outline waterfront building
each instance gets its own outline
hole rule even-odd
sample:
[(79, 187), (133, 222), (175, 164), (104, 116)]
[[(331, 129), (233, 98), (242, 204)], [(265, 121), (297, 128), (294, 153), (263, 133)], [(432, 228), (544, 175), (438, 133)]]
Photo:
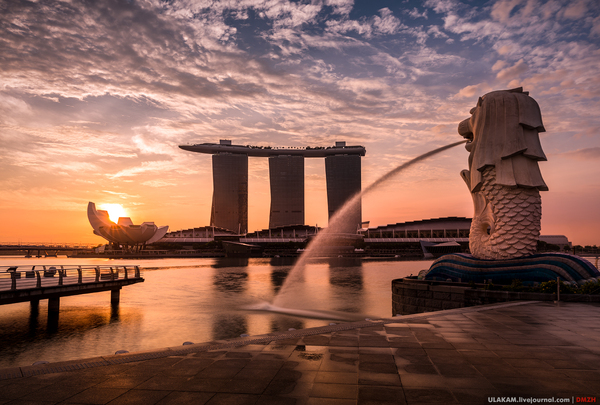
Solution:
[(229, 229), (241, 234), (247, 233), (248, 227), (248, 156), (243, 154), (219, 153), (212, 156), (213, 170), (213, 194), (210, 225), (218, 227)]
[(283, 243), (290, 242), (305, 242), (319, 233), (322, 229), (315, 226), (303, 225), (294, 225), (290, 226), (284, 226), (260, 230), (255, 232), (249, 233), (242, 238), (240, 238), (240, 242), (251, 243), (263, 243), (274, 242), (278, 243), (283, 242)]
[[(327, 185), (328, 216), (330, 220), (336, 211), (342, 207), (346, 202), (355, 195), (361, 192), (361, 156), (352, 154), (339, 154), (325, 157), (325, 162)], [(351, 211), (346, 214), (346, 222), (341, 225), (342, 229), (338, 230), (342, 233), (356, 233), (360, 226), (362, 220), (361, 199), (357, 203), (352, 206)]]
[[(346, 142), (337, 142), (333, 147), (311, 147), (281, 148), (235, 145), (229, 140), (221, 140), (219, 144), (207, 143), (192, 145), (181, 145), (180, 148), (189, 151), (213, 155), (213, 195), (211, 215), (211, 225), (229, 229), (242, 234), (247, 232), (248, 216), (248, 157), (269, 157), (269, 169), (271, 197), (269, 224), (270, 228), (305, 224), (304, 163), (304, 158), (325, 158), (329, 218), (348, 198), (361, 191), (361, 157), (366, 154), (364, 146), (346, 146)], [(356, 233), (361, 221), (361, 206), (359, 202), (343, 232)]]
[(304, 184), (304, 156), (281, 155), (269, 157), (269, 170), (270, 182), (271, 202), (269, 224), (269, 229), (291, 225), (303, 225), (305, 222), (305, 216), (304, 205), (305, 201)]
[(235, 240), (239, 239), (239, 235), (235, 232), (228, 229), (212, 226), (204, 226), (202, 227), (198, 227), (174, 231), (168, 233), (159, 241), (162, 243), (180, 243), (184, 244), (199, 243), (206, 243), (214, 241), (216, 239), (230, 239)]
[(424, 240), (430, 242), (447, 242), (454, 241), (464, 243), (468, 243), (472, 218), (458, 217), (446, 217), (444, 218), (434, 218), (372, 227), (361, 231), (366, 241), (379, 242), (408, 242)]
[(89, 222), (93, 229), (93, 233), (106, 239), (107, 241), (116, 245), (130, 246), (138, 250), (144, 246), (155, 242), (161, 239), (167, 234), (169, 227), (167, 226), (158, 227), (152, 222), (144, 222), (140, 225), (134, 225), (132, 221), (129, 217), (119, 217), (117, 224), (110, 220), (108, 212), (104, 210), (97, 210), (94, 202), (88, 202), (87, 213)]

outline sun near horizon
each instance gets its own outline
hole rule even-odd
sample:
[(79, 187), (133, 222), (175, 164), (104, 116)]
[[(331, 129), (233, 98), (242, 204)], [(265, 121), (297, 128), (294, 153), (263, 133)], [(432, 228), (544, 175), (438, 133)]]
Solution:
[(120, 217), (127, 217), (129, 216), (126, 211), (121, 204), (108, 203), (99, 205), (99, 208), (108, 212), (109, 217), (112, 222), (117, 223)]

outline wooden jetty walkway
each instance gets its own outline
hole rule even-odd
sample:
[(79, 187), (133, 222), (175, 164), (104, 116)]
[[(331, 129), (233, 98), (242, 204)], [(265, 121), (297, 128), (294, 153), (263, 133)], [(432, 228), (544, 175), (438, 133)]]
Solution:
[(48, 313), (58, 312), (60, 305), (60, 297), (105, 291), (111, 291), (111, 304), (119, 304), (121, 287), (145, 281), (138, 266), (37, 266), (0, 266), (0, 305), (29, 301), (33, 307), (39, 306), (39, 300), (48, 299)]

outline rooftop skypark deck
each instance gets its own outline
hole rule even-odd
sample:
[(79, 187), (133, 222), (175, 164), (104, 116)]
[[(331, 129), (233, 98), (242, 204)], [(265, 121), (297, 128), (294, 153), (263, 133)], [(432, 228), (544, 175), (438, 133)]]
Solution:
[[(248, 232), (248, 157), (260, 157), (269, 159), (269, 178), (271, 189), (271, 204), (269, 222), (269, 228), (296, 225), (305, 225), (304, 158), (323, 158), (325, 162), (329, 217), (350, 198), (361, 191), (361, 158), (366, 152), (364, 146), (346, 146), (346, 142), (336, 142), (334, 147), (282, 147), (239, 145), (232, 145), (231, 140), (221, 140), (217, 143), (207, 143), (179, 146), (182, 150), (212, 155), (213, 187), (213, 195), (210, 224), (233, 231), (239, 235)], [(348, 220), (348, 232), (355, 232), (362, 220), (359, 206)]]
[(189, 151), (201, 153), (212, 154), (224, 153), (241, 154), (253, 157), (267, 157), (284, 155), (301, 156), (309, 158), (321, 158), (336, 155), (354, 155), (365, 156), (366, 151), (363, 146), (346, 146), (344, 142), (336, 142), (336, 146), (328, 147), (279, 147), (243, 145), (232, 145), (231, 141), (221, 140), (220, 144), (210, 143), (206, 143), (191, 145), (180, 145), (179, 148)]

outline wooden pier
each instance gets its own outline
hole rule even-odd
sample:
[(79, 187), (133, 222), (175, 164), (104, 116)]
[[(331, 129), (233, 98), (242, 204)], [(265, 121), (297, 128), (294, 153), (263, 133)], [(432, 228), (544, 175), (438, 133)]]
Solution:
[(48, 313), (58, 313), (60, 306), (60, 297), (106, 291), (111, 291), (111, 304), (119, 304), (121, 287), (145, 281), (138, 266), (37, 266), (0, 266), (0, 305), (29, 301), (33, 307), (37, 307), (40, 300), (48, 299)]

